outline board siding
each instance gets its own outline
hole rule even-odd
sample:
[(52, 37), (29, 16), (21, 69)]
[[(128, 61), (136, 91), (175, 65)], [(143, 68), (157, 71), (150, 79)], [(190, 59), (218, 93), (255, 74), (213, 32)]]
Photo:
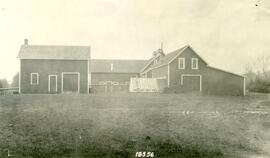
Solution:
[[(139, 73), (102, 73), (92, 72), (91, 75), (91, 85), (90, 85), (92, 93), (93, 92), (106, 92), (123, 91), (128, 92), (129, 86), (130, 78), (139, 76)], [(100, 85), (100, 82), (107, 82), (105, 81), (110, 81), (119, 83), (120, 84), (116, 86), (108, 85)]]
[[(35, 60), (29, 59), (21, 59), (21, 93), (49, 93), (48, 90), (48, 75), (57, 75), (57, 82), (58, 84), (57, 89), (57, 93), (61, 93), (61, 88), (62, 90), (61, 83), (61, 76), (62, 72), (79, 72), (80, 74), (80, 93), (88, 93), (88, 73), (87, 60), (47, 60), (33, 59)], [(30, 82), (30, 74), (34, 72), (39, 73), (39, 85), (31, 85)]]
[[(170, 81), (170, 87), (165, 91), (171, 93), (171, 92), (176, 93), (186, 91), (182, 89), (181, 80), (181, 75), (186, 74), (201, 75), (202, 77), (202, 93), (206, 94), (225, 95), (232, 95), (243, 96), (244, 94), (244, 77), (239, 76), (219, 70), (208, 67), (206, 63), (195, 53), (194, 53), (192, 49), (188, 48), (183, 52), (174, 60), (169, 64), (170, 68), (169, 72), (170, 76), (169, 75)], [(178, 69), (178, 57), (185, 58), (185, 69), (183, 70)], [(199, 69), (191, 69), (191, 59), (193, 58), (198, 58), (198, 63)]]

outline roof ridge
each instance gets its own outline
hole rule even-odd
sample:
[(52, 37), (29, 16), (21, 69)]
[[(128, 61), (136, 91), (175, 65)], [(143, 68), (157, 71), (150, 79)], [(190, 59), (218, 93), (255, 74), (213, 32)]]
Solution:
[(184, 50), (186, 48), (190, 46), (188, 45), (186, 45), (182, 47), (173, 51), (172, 51), (161, 58), (161, 61), (163, 61), (166, 63), (160, 63), (154, 64), (147, 69), (146, 68), (152, 63), (154, 58), (153, 57), (149, 59), (147, 64), (146, 65), (141, 71), (142, 72), (143, 72), (147, 71), (151, 69), (155, 69), (156, 67), (160, 67), (161, 65), (165, 65), (169, 63), (170, 63), (171, 60), (168, 60), (168, 57), (173, 54), (175, 53), (177, 54), (172, 57), (173, 59), (174, 57), (175, 56), (180, 52)]
[(23, 59), (57, 59), (72, 60), (70, 59), (79, 60), (88, 60), (90, 57), (91, 51), (91, 47), (89, 46), (64, 46), (56, 45), (52, 46), (46, 45), (22, 45), (19, 51), (18, 58)]
[(112, 60), (117, 61), (131, 61), (129, 60), (136, 61), (149, 61), (146, 59), (96, 59), (92, 58), (91, 60), (97, 60), (110, 61), (114, 61)]
[[(92, 68), (95, 67), (95, 69), (91, 69), (91, 72), (110, 73), (136, 73), (136, 74), (140, 72), (141, 67), (148, 61), (146, 60), (127, 60), (123, 59), (121, 60), (117, 60), (111, 59), (113, 60), (99, 59), (90, 59), (90, 65)], [(111, 64), (113, 64), (113, 71), (111, 71)]]
[(25, 48), (30, 47), (92, 47), (89, 45), (34, 45), (30, 44), (32, 45), (23, 45), (21, 46)]
[(191, 45), (186, 45), (180, 48), (170, 52), (171, 53), (165, 54), (166, 57), (166, 55), (174, 53), (180, 51), (185, 48), (189, 47)]

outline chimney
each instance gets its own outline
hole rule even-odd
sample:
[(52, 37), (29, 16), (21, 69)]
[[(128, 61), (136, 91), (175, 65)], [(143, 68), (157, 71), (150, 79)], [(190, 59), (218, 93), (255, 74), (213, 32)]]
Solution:
[(24, 45), (28, 45), (28, 39), (24, 39)]

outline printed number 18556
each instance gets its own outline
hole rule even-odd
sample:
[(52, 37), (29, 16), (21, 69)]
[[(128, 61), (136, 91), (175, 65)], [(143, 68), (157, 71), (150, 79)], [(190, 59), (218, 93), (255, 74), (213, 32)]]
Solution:
[(136, 152), (135, 157), (143, 157), (141, 158), (146, 157), (153, 158), (154, 156), (154, 152), (147, 152), (143, 151), (145, 152)]

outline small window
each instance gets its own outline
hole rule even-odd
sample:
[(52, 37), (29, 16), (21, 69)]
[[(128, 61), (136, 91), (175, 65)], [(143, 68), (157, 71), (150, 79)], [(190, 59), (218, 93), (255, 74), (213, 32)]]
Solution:
[(198, 69), (198, 58), (192, 58), (191, 67), (193, 69)]
[(31, 85), (38, 85), (39, 83), (39, 74), (37, 73), (31, 73)]
[(178, 61), (178, 69), (185, 69), (185, 58), (179, 58)]

